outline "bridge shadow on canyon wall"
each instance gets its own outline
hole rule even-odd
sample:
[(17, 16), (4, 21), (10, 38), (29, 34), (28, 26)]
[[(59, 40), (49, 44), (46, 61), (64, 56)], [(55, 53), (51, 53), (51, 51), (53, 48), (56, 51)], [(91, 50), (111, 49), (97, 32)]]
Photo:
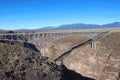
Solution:
[(91, 44), (92, 40), (93, 39), (90, 39), (82, 43), (72, 47), (72, 48), (67, 51), (63, 53), (61, 54), (63, 55), (61, 55), (53, 61), (57, 62), (55, 61), (61, 61), (73, 51), (73, 50), (86, 44)]
[(83, 76), (80, 74), (75, 72), (75, 71), (67, 69), (65, 65), (62, 65), (63, 72), (62, 77), (62, 79), (60, 80), (95, 80), (95, 79)]

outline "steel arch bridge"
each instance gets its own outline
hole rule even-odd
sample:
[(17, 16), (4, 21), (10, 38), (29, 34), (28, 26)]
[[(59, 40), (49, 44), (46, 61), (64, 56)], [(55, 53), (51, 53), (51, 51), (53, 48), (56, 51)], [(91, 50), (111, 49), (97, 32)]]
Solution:
[(75, 30), (68, 30), (64, 31), (53, 31), (55, 32), (51, 31), (36, 32), (24, 32), (12, 33), (0, 34), (0, 40), (3, 40), (16, 41), (30, 43), (34, 44), (38, 47), (41, 48), (41, 47), (43, 48), (45, 44), (47, 44), (49, 42), (57, 40), (57, 39), (65, 37), (71, 35), (77, 35), (75, 34), (82, 36), (88, 37), (90, 41), (91, 39), (92, 41), (92, 48), (96, 48), (96, 46), (94, 42), (100, 37), (109, 32), (110, 31), (105, 30), (101, 31), (103, 30), (99, 31), (93, 31), (89, 30), (91, 31), (87, 30), (89, 31)]

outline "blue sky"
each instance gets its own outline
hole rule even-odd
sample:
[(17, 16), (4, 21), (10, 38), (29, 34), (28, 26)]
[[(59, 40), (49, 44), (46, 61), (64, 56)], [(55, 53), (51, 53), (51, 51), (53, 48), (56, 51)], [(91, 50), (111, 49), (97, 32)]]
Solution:
[(49, 26), (56, 26), (64, 24), (81, 23), (102, 24), (114, 22), (119, 22), (120, 20), (120, 0), (0, 0), (0, 29), (34, 29)]

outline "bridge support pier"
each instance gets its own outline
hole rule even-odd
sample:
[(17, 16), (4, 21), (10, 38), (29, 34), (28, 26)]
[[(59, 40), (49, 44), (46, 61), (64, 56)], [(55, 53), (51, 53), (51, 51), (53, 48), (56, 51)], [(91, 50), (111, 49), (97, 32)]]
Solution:
[(91, 47), (92, 49), (96, 49), (96, 41), (92, 41), (91, 43)]

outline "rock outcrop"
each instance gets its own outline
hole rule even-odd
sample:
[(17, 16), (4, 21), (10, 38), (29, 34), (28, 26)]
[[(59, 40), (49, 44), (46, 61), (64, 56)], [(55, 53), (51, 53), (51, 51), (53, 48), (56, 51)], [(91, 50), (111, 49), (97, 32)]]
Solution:
[(40, 56), (42, 55), (38, 52), (34, 51), (34, 49), (29, 49), (27, 44), (15, 41), (2, 41), (4, 40), (0, 41), (0, 80), (60, 80), (61, 78), (62, 69), (46, 57)]

